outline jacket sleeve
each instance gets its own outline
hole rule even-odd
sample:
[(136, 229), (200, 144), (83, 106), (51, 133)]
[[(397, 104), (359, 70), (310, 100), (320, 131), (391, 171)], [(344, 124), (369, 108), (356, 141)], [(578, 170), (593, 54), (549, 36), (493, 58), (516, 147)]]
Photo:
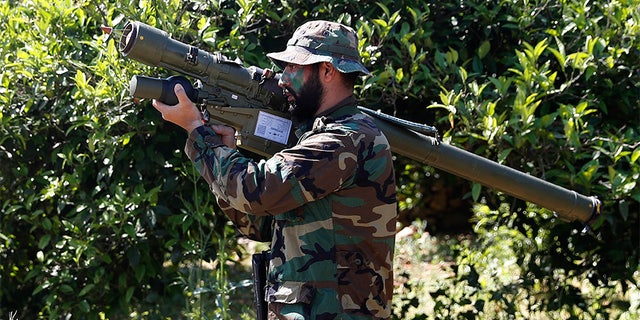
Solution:
[[(211, 128), (203, 126), (191, 132), (186, 148), (186, 152), (210, 186), (212, 191), (224, 207), (254, 216), (271, 216), (283, 213), (299, 207), (306, 203), (323, 197), (339, 189), (353, 178), (358, 156), (355, 144), (360, 139), (340, 130), (334, 132), (324, 131), (312, 132), (301, 139), (296, 146), (281, 151), (269, 159), (257, 162), (250, 158), (245, 157), (239, 152), (215, 142), (215, 134)], [(242, 218), (241, 220), (254, 218)]]
[(216, 157), (228, 158), (233, 154), (238, 152), (233, 149), (227, 148), (222, 144), (220, 139), (210, 127), (202, 126), (191, 132), (185, 146), (185, 152), (201, 175), (205, 180), (216, 197), (218, 205), (224, 213), (236, 227), (240, 233), (253, 240), (266, 242), (271, 241), (272, 233), (272, 217), (268, 216), (258, 216), (237, 210), (230, 205), (228, 199), (218, 183), (216, 183), (216, 177), (220, 171), (220, 162)]

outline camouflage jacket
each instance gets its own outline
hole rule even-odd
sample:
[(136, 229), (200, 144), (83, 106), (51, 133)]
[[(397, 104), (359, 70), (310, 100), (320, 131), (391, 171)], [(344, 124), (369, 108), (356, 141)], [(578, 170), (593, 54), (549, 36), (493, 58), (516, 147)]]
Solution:
[(394, 174), (389, 144), (382, 132), (355, 107), (355, 98), (351, 97), (322, 115), (317, 117), (308, 131), (304, 132), (295, 146), (281, 151), (268, 160), (255, 161), (232, 149), (219, 145), (212, 129), (203, 125), (190, 133), (185, 150), (209, 185), (223, 211), (243, 234), (254, 240), (271, 242), (267, 295), (270, 312), (298, 314), (301, 319), (390, 319), (393, 287), (392, 269), (397, 212)]

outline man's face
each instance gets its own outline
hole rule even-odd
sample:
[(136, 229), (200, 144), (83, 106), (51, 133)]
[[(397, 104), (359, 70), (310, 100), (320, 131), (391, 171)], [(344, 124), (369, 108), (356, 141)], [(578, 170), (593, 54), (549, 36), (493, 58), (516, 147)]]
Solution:
[(319, 64), (305, 66), (293, 64), (288, 64), (284, 70), (280, 80), (279, 85), (284, 89), (289, 103), (289, 107), (293, 120), (301, 123), (314, 118), (320, 106), (323, 96), (323, 88), (319, 78)]

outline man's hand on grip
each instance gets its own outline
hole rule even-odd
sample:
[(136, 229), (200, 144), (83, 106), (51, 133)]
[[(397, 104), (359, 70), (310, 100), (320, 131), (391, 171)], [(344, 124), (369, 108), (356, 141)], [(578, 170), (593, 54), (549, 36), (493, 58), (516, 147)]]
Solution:
[(232, 127), (224, 125), (218, 125), (214, 124), (210, 126), (218, 136), (219, 135), (221, 138), (222, 143), (228, 147), (231, 148), (236, 149), (235, 129)]

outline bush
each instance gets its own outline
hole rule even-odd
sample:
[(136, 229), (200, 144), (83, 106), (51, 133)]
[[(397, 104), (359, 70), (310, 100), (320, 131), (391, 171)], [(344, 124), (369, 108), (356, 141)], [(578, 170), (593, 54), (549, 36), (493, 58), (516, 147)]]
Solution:
[(188, 278), (181, 270), (185, 262), (216, 259), (221, 236), (233, 231), (212, 214), (211, 197), (206, 187), (195, 185), (196, 174), (179, 152), (183, 137), (146, 105), (134, 105), (128, 97), (127, 86), (130, 75), (150, 69), (124, 61), (116, 50), (114, 41), (103, 35), (99, 28), (100, 24), (115, 25), (123, 19), (123, 14), (136, 18), (131, 12), (160, 10), (167, 15), (178, 15), (175, 9), (156, 7), (120, 6), (117, 13), (114, 4), (96, 4), (92, 2), (51, 1), (18, 2), (5, 2), (0, 5), (3, 25), (1, 55), (5, 64), (2, 73), (2, 135), (0, 192), (2, 211), (0, 255), (5, 262), (0, 266), (2, 313), (17, 309), (19, 318), (56, 318), (73, 315), (83, 318), (122, 317), (132, 313), (169, 316), (183, 313), (172, 305), (185, 305), (187, 288), (179, 280)]

